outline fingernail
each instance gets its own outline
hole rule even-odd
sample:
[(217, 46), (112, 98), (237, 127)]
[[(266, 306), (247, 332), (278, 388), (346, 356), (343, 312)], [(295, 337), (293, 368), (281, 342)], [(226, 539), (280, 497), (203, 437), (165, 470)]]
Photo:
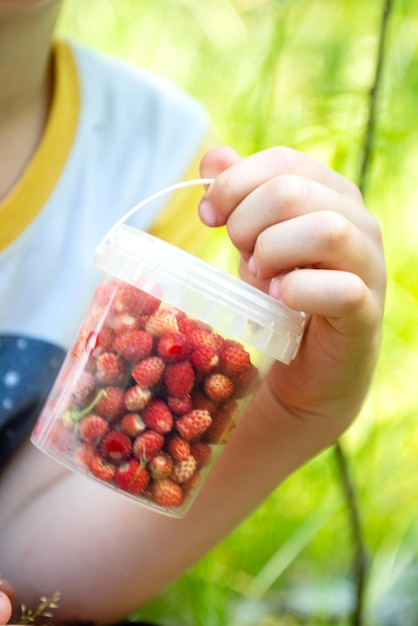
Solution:
[(256, 263), (254, 256), (251, 256), (248, 262), (248, 267), (249, 271), (253, 276), (257, 277), (258, 271)]
[(6, 601), (6, 596), (1, 590), (0, 592), (0, 611), (5, 607)]
[(200, 203), (198, 209), (201, 220), (208, 226), (216, 226), (217, 222), (215, 212), (212, 205), (208, 200), (204, 198)]
[(270, 296), (276, 299), (280, 299), (280, 285), (281, 279), (280, 277), (276, 277), (271, 280), (269, 288), (269, 292)]

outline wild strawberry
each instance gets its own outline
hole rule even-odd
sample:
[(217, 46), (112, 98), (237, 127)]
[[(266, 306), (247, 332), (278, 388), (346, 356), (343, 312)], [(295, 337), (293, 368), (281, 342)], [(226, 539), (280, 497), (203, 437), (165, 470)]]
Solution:
[(148, 466), (148, 470), (150, 474), (153, 479), (160, 479), (169, 476), (173, 468), (173, 460), (169, 455), (164, 453), (160, 453), (155, 456), (149, 461)]
[(195, 348), (191, 356), (190, 361), (192, 365), (196, 370), (204, 372), (208, 372), (218, 365), (219, 359), (218, 353), (215, 349), (205, 346)]
[(131, 494), (138, 494), (145, 490), (148, 485), (150, 478), (146, 467), (136, 460), (135, 459), (131, 459), (119, 466), (116, 470), (115, 477), (115, 481), (118, 487), (124, 491)]
[(194, 473), (196, 469), (196, 459), (191, 455), (182, 461), (176, 461), (172, 471), (170, 477), (174, 482), (179, 483), (187, 482), (191, 477)]
[[(113, 331), (106, 326), (104, 326), (98, 329), (93, 329), (84, 336), (84, 352), (95, 357), (110, 349), (114, 336)], [(99, 324), (100, 320), (96, 323)]]
[(163, 507), (179, 507), (183, 500), (183, 492), (180, 486), (168, 478), (165, 478), (160, 480), (154, 481), (151, 487), (151, 494), (154, 501), (159, 505)]
[(84, 371), (77, 380), (74, 386), (73, 392), (73, 396), (75, 400), (78, 404), (85, 404), (89, 402), (92, 398), (96, 390), (96, 381), (94, 376), (88, 372)]
[(177, 322), (179, 331), (187, 335), (189, 335), (191, 331), (197, 328), (199, 323), (195, 320), (189, 318), (185, 315), (183, 315), (177, 314)]
[(129, 412), (133, 412), (140, 411), (147, 405), (151, 397), (151, 393), (149, 389), (140, 385), (135, 385), (127, 390), (124, 396), (124, 401), (126, 408)]
[(180, 461), (185, 460), (190, 454), (190, 444), (178, 434), (174, 433), (168, 437), (166, 443), (166, 448), (171, 457), (175, 460)]
[(197, 470), (188, 480), (183, 483), (182, 482), (182, 487), (185, 494), (187, 494), (192, 491), (198, 487), (201, 481), (201, 476), (200, 474)]
[(207, 396), (211, 399), (217, 401), (223, 401), (230, 397), (234, 391), (234, 387), (232, 381), (226, 376), (222, 374), (218, 373), (214, 373), (207, 377), (204, 382), (204, 390)]
[(207, 443), (201, 442), (196, 442), (191, 447), (191, 454), (196, 461), (196, 468), (200, 469), (208, 465), (212, 460), (213, 455), (211, 447)]
[(207, 429), (210, 425), (212, 421), (211, 417), (208, 411), (202, 410), (193, 410), (179, 418), (176, 422), (176, 428), (186, 441), (193, 441), (198, 439)]
[(134, 456), (141, 462), (146, 462), (158, 454), (159, 454), (164, 442), (164, 437), (159, 433), (149, 430), (151, 431), (146, 431), (137, 437), (134, 442), (133, 449)]
[(93, 475), (97, 478), (105, 482), (109, 482), (113, 480), (116, 470), (114, 465), (104, 460), (100, 456), (93, 454), (89, 462), (89, 468)]
[(160, 304), (159, 300), (136, 287), (128, 284), (121, 283), (113, 300), (114, 305), (117, 310), (127, 310), (136, 316), (141, 315), (148, 315), (154, 312), (158, 308)]
[(153, 387), (159, 383), (162, 378), (163, 372), (164, 374), (165, 365), (164, 361), (159, 357), (155, 356), (151, 356), (139, 362), (132, 371), (132, 376), (137, 383), (145, 387)]
[(169, 362), (178, 362), (186, 359), (191, 355), (192, 346), (187, 335), (178, 331), (167, 331), (159, 339), (157, 347), (157, 351), (160, 357)]
[(190, 340), (192, 344), (195, 348), (202, 347), (208, 347), (213, 349), (218, 352), (221, 350), (223, 343), (223, 338), (219, 335), (211, 332), (203, 328), (199, 327), (191, 331), (189, 335)]
[(117, 385), (121, 383), (127, 371), (126, 365), (122, 358), (111, 352), (106, 352), (97, 357), (96, 364), (97, 375), (100, 381), (101, 382), (108, 385)]
[(185, 396), (176, 398), (171, 396), (167, 397), (167, 405), (171, 412), (175, 415), (182, 415), (192, 410), (193, 406), (191, 397), (189, 395)]
[(164, 381), (170, 396), (177, 397), (183, 397), (189, 394), (193, 386), (195, 377), (194, 371), (189, 361), (184, 361), (182, 362), (168, 365), (165, 371), (164, 377)]
[(154, 398), (149, 403), (144, 410), (142, 414), (143, 421), (148, 428), (162, 434), (168, 433), (173, 428), (173, 417), (167, 405), (162, 400)]
[(142, 330), (135, 330), (122, 334), (124, 335), (117, 336), (113, 343), (113, 349), (131, 363), (135, 363), (150, 356), (151, 354), (153, 340), (149, 333)]
[(249, 354), (243, 347), (238, 344), (233, 343), (232, 345), (228, 344), (221, 353), (219, 359), (220, 370), (228, 376), (234, 376), (240, 374), (249, 367), (251, 363)]
[(250, 366), (238, 375), (234, 377), (234, 397), (239, 399), (245, 397), (249, 392), (252, 389), (258, 384), (259, 380), (259, 372), (257, 368), (252, 364)]
[(146, 428), (143, 420), (138, 413), (128, 413), (121, 419), (120, 424), (121, 430), (127, 435), (134, 438), (143, 432)]
[(74, 454), (74, 458), (76, 462), (84, 467), (89, 467), (92, 458), (95, 454), (93, 448), (89, 445), (85, 444), (81, 444), (76, 450)]
[(106, 419), (110, 421), (114, 420), (122, 416), (125, 411), (125, 397), (124, 391), (117, 387), (111, 386), (107, 386), (99, 393), (100, 397), (95, 407), (95, 412)]
[(110, 429), (109, 423), (102, 416), (91, 414), (80, 421), (79, 434), (82, 441), (94, 446), (100, 442), (102, 438)]
[(198, 389), (196, 389), (191, 396), (192, 404), (194, 409), (198, 409), (207, 410), (211, 415), (217, 410), (218, 406), (218, 402), (208, 398), (207, 396)]
[(132, 444), (130, 438), (124, 433), (117, 431), (111, 431), (105, 435), (100, 443), (99, 452), (103, 458), (118, 464), (124, 462), (132, 456)]
[(137, 318), (128, 312), (123, 312), (118, 314), (117, 314), (112, 322), (112, 328), (114, 332), (118, 336), (134, 330), (138, 330), (137, 323)]
[(165, 332), (170, 331), (178, 331), (178, 326), (176, 316), (174, 311), (170, 309), (159, 309), (152, 314), (149, 318), (145, 325), (145, 330), (152, 335), (157, 337), (162, 336)]
[(236, 400), (230, 400), (222, 405), (212, 416), (212, 422), (204, 434), (203, 439), (206, 443), (225, 444), (235, 426), (235, 422), (234, 418), (237, 410), (238, 404)]

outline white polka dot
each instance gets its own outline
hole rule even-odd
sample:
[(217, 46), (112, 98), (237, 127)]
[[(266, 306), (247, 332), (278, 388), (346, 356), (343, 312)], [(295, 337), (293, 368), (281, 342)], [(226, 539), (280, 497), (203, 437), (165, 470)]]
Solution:
[(8, 410), (12, 409), (14, 404), (12, 399), (8, 398), (4, 398), (2, 401), (2, 405), (4, 409)]
[(28, 342), (26, 339), (22, 338), (18, 338), (16, 344), (17, 348), (21, 350), (25, 350), (28, 346)]
[(4, 375), (3, 379), (3, 383), (8, 387), (15, 387), (19, 385), (21, 378), (18, 372), (10, 370)]

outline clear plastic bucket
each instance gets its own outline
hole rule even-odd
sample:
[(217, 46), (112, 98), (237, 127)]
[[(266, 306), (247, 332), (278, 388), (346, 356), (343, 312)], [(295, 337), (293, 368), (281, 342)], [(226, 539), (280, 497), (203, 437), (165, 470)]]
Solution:
[[(103, 276), (32, 434), (32, 441), (39, 448), (73, 470), (80, 472), (151, 508), (181, 518), (189, 508), (219, 454), (227, 442), (255, 389), (275, 358), (287, 364), (296, 356), (303, 332), (304, 315), (290, 310), (272, 298), (240, 280), (165, 242), (124, 223), (128, 216), (143, 205), (144, 201), (117, 223), (96, 250), (95, 263), (103, 272)], [(145, 202), (152, 202), (173, 187), (160, 192)], [(188, 181), (193, 185), (203, 181)]]

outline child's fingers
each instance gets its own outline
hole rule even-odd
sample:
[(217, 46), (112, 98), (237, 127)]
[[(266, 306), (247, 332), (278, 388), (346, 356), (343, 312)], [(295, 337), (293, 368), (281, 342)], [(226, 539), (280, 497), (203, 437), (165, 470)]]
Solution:
[(280, 297), (283, 302), (291, 308), (304, 311), (309, 315), (327, 318), (333, 327), (341, 333), (349, 335), (364, 335), (376, 326), (379, 314), (380, 307), (373, 292), (369, 290), (366, 284), (356, 275), (348, 272), (327, 270), (302, 269), (293, 271), (271, 282), (271, 293), (276, 297)]
[(295, 268), (312, 267), (319, 269), (329, 269), (356, 273), (367, 285), (373, 285), (380, 276), (376, 273), (377, 255), (375, 247), (351, 221), (337, 213), (329, 211), (310, 213), (271, 226), (261, 232), (256, 241), (253, 258), (250, 263), (252, 272), (262, 280), (270, 279), (277, 275)]
[[(239, 161), (218, 175), (215, 181), (208, 189), (200, 209), (201, 218), (208, 226), (219, 226), (225, 224), (230, 214), (243, 200), (252, 191), (272, 178), (285, 174), (293, 174), (317, 181), (323, 185), (332, 189), (338, 193), (353, 197), (358, 200), (361, 196), (356, 186), (342, 176), (305, 155), (286, 147), (276, 147), (259, 152)], [(211, 162), (212, 156), (209, 152), (202, 164), (201, 171), (203, 176), (211, 175), (215, 169), (216, 153)]]
[(302, 215), (319, 211), (328, 211), (337, 212), (349, 219), (361, 229), (370, 230), (372, 218), (361, 203), (346, 195), (342, 195), (318, 182), (295, 175), (284, 174), (267, 181), (244, 198), (242, 202), (232, 211), (227, 220), (227, 229), (232, 242), (243, 254), (248, 256), (252, 253), (258, 234), (267, 228), (279, 222), (283, 222)]
[(7, 594), (0, 590), (0, 625), (4, 625), (7, 624), (11, 616), (12, 610), (11, 603)]

